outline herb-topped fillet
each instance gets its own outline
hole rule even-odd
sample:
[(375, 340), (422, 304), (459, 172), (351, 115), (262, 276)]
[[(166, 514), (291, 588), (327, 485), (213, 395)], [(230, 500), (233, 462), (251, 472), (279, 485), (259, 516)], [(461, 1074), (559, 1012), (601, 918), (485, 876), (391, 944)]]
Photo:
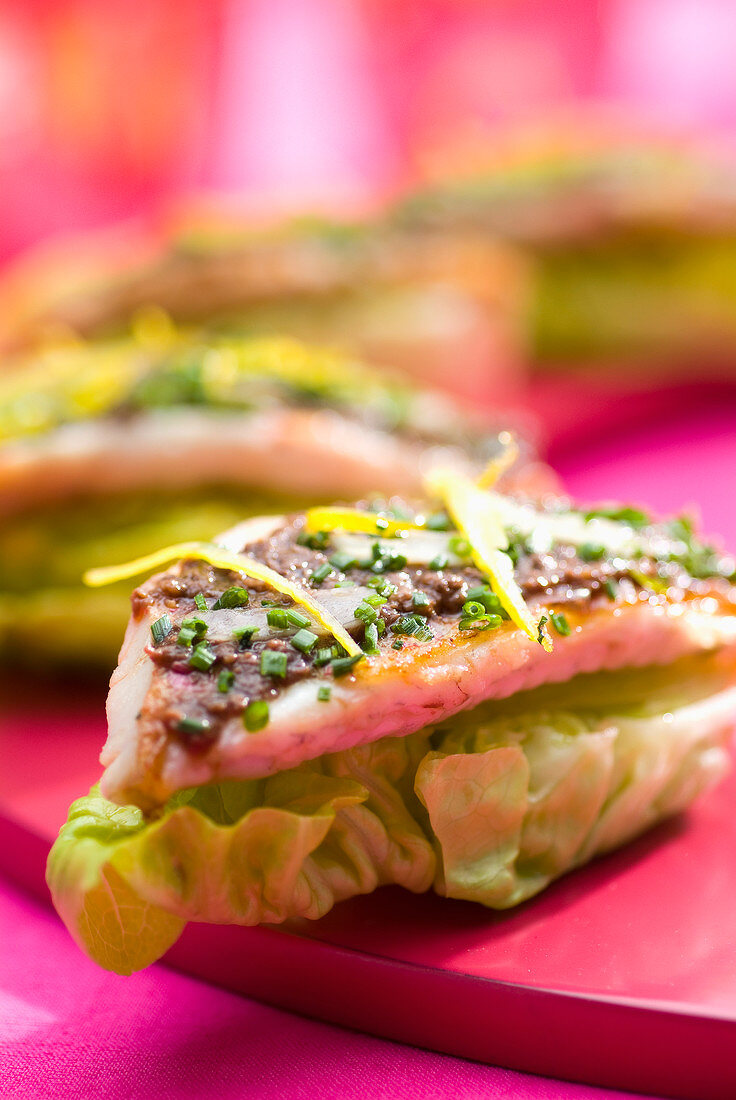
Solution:
[(521, 248), (530, 264), (529, 341), (536, 360), (590, 368), (592, 362), (620, 367), (643, 362), (669, 377), (676, 368), (732, 367), (736, 342), (735, 192), (736, 165), (730, 152), (641, 130), (611, 127), (610, 120), (595, 115), (530, 130), (526, 126), (441, 160), (443, 174), (404, 197), (392, 211), (393, 221), (422, 235), (465, 232), (474, 240), (513, 242)]
[(559, 501), (547, 507), (482, 489), (459, 477), (442, 481), (443, 497), (431, 511), (395, 500), (352, 508), (316, 509), (299, 516), (244, 522), (212, 545), (163, 551), (157, 560), (183, 556), (171, 571), (157, 575), (133, 593), (133, 614), (109, 698), (110, 738), (104, 753), (103, 794), (149, 808), (192, 784), (270, 774), (322, 754), (386, 736), (406, 733), (486, 700), (594, 670), (671, 662), (682, 655), (736, 643), (736, 600), (731, 582), (735, 562), (700, 544), (686, 522), (654, 523), (631, 510), (582, 513)]
[[(318, 501), (374, 491), (418, 493), (427, 467), (450, 458), (462, 469), (478, 469), (503, 449), (504, 429), (427, 390), (420, 390), (336, 353), (310, 349), (289, 340), (184, 339), (162, 316), (153, 314), (141, 321), (136, 339), (56, 348), (18, 362), (0, 377), (0, 587), (0, 651), (110, 662), (116, 653), (128, 610), (121, 594), (84, 592), (79, 579), (90, 562), (105, 564), (134, 557), (181, 538), (209, 538), (249, 514), (302, 507)], [(547, 468), (535, 460), (531, 445), (521, 439), (517, 464), (506, 473), (506, 483), (541, 491), (555, 484)]]
[(431, 501), (423, 504), (392, 497), (243, 522), (212, 543), (181, 543), (115, 569), (92, 570), (87, 581), (95, 586), (170, 565), (135, 589), (132, 615), (108, 700), (109, 733), (100, 788), (74, 803), (49, 859), (48, 879), (56, 905), (77, 942), (102, 965), (126, 974), (160, 957), (189, 920), (245, 924), (321, 917), (336, 901), (392, 883), (507, 909), (540, 891), (554, 878), (683, 808), (727, 770), (727, 742), (736, 714), (736, 595), (733, 560), (699, 541), (687, 520), (657, 523), (637, 509), (607, 506), (584, 513), (559, 500), (542, 504), (487, 488), (504, 466), (501, 460), (479, 480), (438, 470), (430, 479)]
[(223, 212), (221, 200), (214, 208), (172, 213), (156, 226), (128, 227), (40, 248), (19, 260), (0, 283), (0, 349), (26, 347), (60, 331), (100, 339), (127, 332), (141, 310), (159, 306), (178, 323), (204, 325), (212, 333), (259, 336), (275, 333), (344, 350), (381, 366), (392, 364), (425, 384), (438, 384), (474, 399), (481, 393), (490, 398), (514, 389), (523, 364), (522, 331), (525, 298), (526, 270), (514, 252), (462, 237), (408, 234), (376, 221), (348, 222), (306, 217), (264, 225), (235, 212)]

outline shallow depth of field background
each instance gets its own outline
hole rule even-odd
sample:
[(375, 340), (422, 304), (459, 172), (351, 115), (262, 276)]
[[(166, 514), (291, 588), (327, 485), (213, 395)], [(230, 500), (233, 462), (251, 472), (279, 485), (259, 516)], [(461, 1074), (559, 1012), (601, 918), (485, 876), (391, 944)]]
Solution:
[(615, 111), (694, 133), (715, 132), (727, 142), (736, 123), (736, 6), (729, 0), (146, 0), (0, 0), (0, 260), (35, 240), (65, 229), (97, 225), (151, 209), (170, 195), (202, 188), (246, 192), (256, 204), (280, 208), (361, 206), (410, 178), (444, 149), (499, 121), (544, 117), (582, 103), (605, 101)]

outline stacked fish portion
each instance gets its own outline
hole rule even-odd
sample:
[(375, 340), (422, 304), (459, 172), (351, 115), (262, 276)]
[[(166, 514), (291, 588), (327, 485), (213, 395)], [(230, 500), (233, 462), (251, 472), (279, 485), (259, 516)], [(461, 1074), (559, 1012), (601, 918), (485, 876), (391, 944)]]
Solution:
[[(447, 397), (370, 369), (337, 352), (309, 349), (285, 338), (241, 339), (180, 333), (156, 310), (140, 320), (136, 337), (59, 346), (14, 360), (0, 376), (0, 654), (14, 658), (113, 665), (128, 614), (128, 590), (122, 586), (96, 593), (82, 588), (81, 575), (90, 564), (104, 565), (136, 556), (181, 538), (210, 538), (246, 515), (370, 493), (420, 493), (423, 474), (438, 462), (451, 462), (460, 469), (478, 469), (501, 449), (506, 421), (468, 411)], [(540, 493), (555, 485), (553, 476), (525, 442), (506, 480)]]
[(131, 619), (108, 699), (109, 733), (100, 788), (75, 803), (50, 856), (48, 878), (55, 902), (76, 941), (105, 967), (128, 973), (159, 958), (189, 920), (247, 925), (323, 915), (336, 901), (392, 883), (506, 909), (532, 896), (561, 874), (680, 810), (724, 773), (736, 705), (736, 592), (733, 560), (700, 542), (686, 519), (658, 523), (636, 509), (607, 506), (583, 512), (557, 497), (540, 503), (488, 487), (504, 466), (503, 456), (482, 480), (445, 469), (430, 474), (426, 503), (397, 499), (249, 520), (210, 543), (176, 545), (117, 569), (93, 571), (87, 579), (96, 586), (175, 562), (134, 591)]

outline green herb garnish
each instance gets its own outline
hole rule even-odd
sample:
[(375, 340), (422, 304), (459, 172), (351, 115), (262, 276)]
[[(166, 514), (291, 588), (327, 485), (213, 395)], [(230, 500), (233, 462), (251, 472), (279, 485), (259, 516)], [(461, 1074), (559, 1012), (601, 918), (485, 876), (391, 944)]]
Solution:
[(172, 629), (172, 622), (169, 614), (165, 614), (151, 624), (151, 632), (154, 644), (158, 645), (162, 643), (168, 636)]
[(371, 623), (366, 626), (363, 645), (363, 651), (368, 655), (374, 656), (379, 654), (378, 641), (379, 633), (377, 623)]
[(267, 701), (263, 700), (256, 700), (251, 702), (247, 705), (243, 714), (243, 722), (246, 729), (250, 732), (256, 732), (266, 727), (269, 721), (269, 705)]
[(291, 639), (292, 645), (298, 650), (307, 655), (311, 651), (318, 639), (318, 635), (306, 629), (300, 629)]
[[(376, 576), (371, 578), (367, 582), (367, 586), (376, 589), (378, 595), (386, 600), (397, 591), (397, 586), (393, 584), (383, 577)], [(370, 596), (368, 600), (372, 599)]]
[(235, 679), (235, 675), (233, 671), (228, 669), (222, 669), (218, 675), (217, 686), (219, 692), (226, 693), (232, 688)]
[(321, 702), (326, 702), (330, 700), (331, 694), (331, 689), (328, 685), (323, 685), (319, 687), (317, 694), (317, 700)]
[(233, 636), (237, 641), (241, 650), (249, 649), (255, 636), (259, 631), (259, 627), (250, 625), (233, 631)]
[(314, 550), (324, 550), (329, 540), (330, 532), (326, 531), (318, 531), (320, 532), (309, 533), (303, 532), (298, 535), (296, 540), (299, 545), (307, 547)]
[(601, 518), (623, 523), (635, 528), (642, 528), (651, 523), (651, 517), (642, 510), (631, 507), (613, 505), (609, 507), (603, 507), (590, 510), (584, 513), (584, 521), (588, 522), (595, 518)]
[(247, 590), (240, 586), (231, 586), (222, 593), (213, 605), (213, 610), (220, 609), (231, 609), (248, 605), (249, 599), (249, 594)]
[(175, 723), (177, 731), (194, 738), (206, 736), (210, 731), (212, 725), (208, 719), (184, 716)]
[(470, 544), (466, 539), (459, 536), (453, 536), (448, 541), (448, 549), (457, 556), (463, 558), (468, 557), (471, 553), (471, 548)]
[(357, 565), (357, 559), (354, 554), (343, 551), (338, 551), (330, 557), (329, 562), (334, 568), (342, 572), (354, 567)]
[(557, 633), (561, 636), (568, 636), (571, 632), (571, 628), (564, 613), (560, 612), (550, 611), (550, 619)]
[(289, 626), (293, 626), (299, 628), (304, 628), (309, 626), (311, 622), (309, 617), (293, 609), (286, 609), (286, 619)]
[(392, 633), (399, 635), (413, 636), (419, 641), (425, 642), (430, 640), (434, 637), (427, 625), (426, 620), (422, 615), (412, 613), (400, 616), (390, 627)]
[(200, 611), (205, 611), (208, 609), (205, 597), (202, 593), (196, 593), (194, 597), (195, 607)]
[(440, 552), (428, 563), (428, 569), (435, 571), (439, 571), (445, 569), (448, 564), (448, 556), (446, 553)]
[(178, 645), (187, 646), (192, 645), (196, 639), (202, 638), (207, 632), (208, 626), (203, 620), (196, 618), (187, 618), (182, 621), (178, 635), (176, 640)]
[(208, 672), (217, 660), (217, 656), (206, 641), (202, 641), (195, 646), (188, 662), (189, 666), (203, 672)]
[(362, 659), (362, 654), (351, 656), (334, 658), (330, 663), (334, 677), (341, 677), (347, 674), (354, 667), (356, 663)]
[(445, 510), (428, 515), (425, 525), (427, 529), (434, 531), (439, 531), (443, 532), (449, 530), (451, 525), (449, 516)]
[(332, 573), (333, 569), (331, 565), (327, 562), (325, 562), (312, 572), (309, 579), (310, 583), (313, 587), (317, 587)]
[(598, 561), (605, 557), (606, 553), (606, 549), (602, 544), (588, 543), (583, 543), (578, 550), (578, 555), (581, 560), (588, 562)]
[(260, 671), (261, 675), (285, 679), (287, 670), (287, 655), (282, 652), (266, 649), (261, 652), (260, 665)]

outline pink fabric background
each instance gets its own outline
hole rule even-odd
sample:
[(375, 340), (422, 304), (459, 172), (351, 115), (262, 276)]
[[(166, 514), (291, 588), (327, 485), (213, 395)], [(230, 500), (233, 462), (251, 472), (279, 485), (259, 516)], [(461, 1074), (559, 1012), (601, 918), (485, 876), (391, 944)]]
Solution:
[(551, 1081), (398, 1045), (291, 1015), (189, 979), (159, 966), (127, 979), (103, 972), (79, 954), (54, 915), (5, 886), (0, 892), (0, 1095), (9, 1098), (64, 1098), (68, 1100), (185, 1100), (355, 1100), (359, 1098), (425, 1100), (446, 1097), (456, 1100), (484, 1097), (502, 1100), (612, 1100), (629, 1094)]
[[(311, 1098), (465, 1098), (484, 1096), (506, 1100), (611, 1100), (623, 1093), (546, 1080), (406, 1047), (290, 1015), (189, 979), (159, 966), (126, 980), (100, 971), (78, 952), (53, 914), (0, 883), (0, 1096), (17, 1097), (176, 1098), (269, 1100)], [(628, 432), (623, 421), (581, 451), (559, 446), (554, 456), (573, 493), (584, 498), (622, 497), (673, 512), (699, 500), (706, 530), (722, 534), (731, 546), (736, 545), (736, 518), (732, 505), (736, 457), (736, 393), (721, 392), (711, 403), (705, 397), (697, 408), (691, 401), (665, 423), (649, 423)]]

